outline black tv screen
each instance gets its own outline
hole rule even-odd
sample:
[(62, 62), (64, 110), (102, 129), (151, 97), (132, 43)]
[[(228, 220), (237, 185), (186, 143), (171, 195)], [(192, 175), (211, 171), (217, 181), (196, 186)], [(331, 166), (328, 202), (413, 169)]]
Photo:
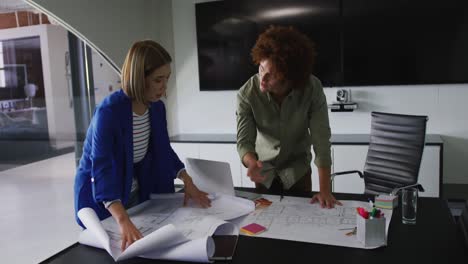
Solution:
[(468, 0), (343, 0), (343, 53), (344, 85), (350, 86), (373, 85), (403, 85), (426, 84), (461, 83), (468, 83)]
[(257, 67), (252, 63), (250, 52), (259, 34), (272, 25), (292, 26), (308, 35), (315, 42), (318, 55), (314, 68), (314, 73), (322, 82), (325, 87), (336, 86), (365, 86), (464, 83), (468, 83), (468, 0), (271, 0), (226, 0), (195, 4), (200, 90), (238, 90), (252, 74), (257, 73)]
[(296, 0), (292, 1), (274, 0), (270, 1), (258, 0), (241, 0), (237, 1), (219, 1), (200, 3), (196, 4), (196, 21), (200, 90), (237, 90), (259, 69), (252, 62), (250, 52), (259, 34), (263, 32), (271, 25), (293, 26), (310, 37), (315, 44), (318, 53), (316, 62), (314, 66), (314, 73), (323, 81), (324, 85), (331, 86), (340, 84), (341, 80), (340, 65), (341, 65), (340, 42), (339, 0)]

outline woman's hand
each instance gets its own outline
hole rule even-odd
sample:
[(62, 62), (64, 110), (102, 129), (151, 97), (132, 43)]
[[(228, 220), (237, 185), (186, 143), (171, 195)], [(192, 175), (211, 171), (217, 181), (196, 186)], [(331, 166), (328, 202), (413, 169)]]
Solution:
[(184, 184), (184, 189), (185, 193), (184, 200), (184, 207), (188, 202), (191, 198), (194, 201), (203, 208), (206, 208), (211, 207), (211, 201), (208, 197), (208, 193), (199, 190), (193, 182), (190, 176), (184, 171), (183, 170), (181, 179), (183, 180)]
[(122, 243), (121, 244), (121, 250), (123, 251), (127, 248), (133, 243), (143, 237), (139, 230), (138, 230), (128, 216), (127, 218), (119, 223), (120, 230), (121, 234)]
[(116, 201), (111, 204), (108, 208), (109, 211), (118, 224), (120, 229), (121, 237), (122, 241), (121, 246), (121, 250), (124, 251), (129, 246), (136, 241), (143, 237), (139, 230), (135, 226), (129, 217), (124, 207), (120, 201)]

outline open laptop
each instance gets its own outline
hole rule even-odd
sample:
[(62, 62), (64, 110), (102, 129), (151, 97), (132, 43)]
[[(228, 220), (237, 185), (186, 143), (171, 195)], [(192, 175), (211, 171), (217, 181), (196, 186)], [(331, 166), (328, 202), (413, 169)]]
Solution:
[(198, 188), (199, 189), (208, 193), (222, 193), (228, 195), (235, 196), (234, 186), (233, 182), (232, 175), (229, 163), (225, 162), (192, 158), (186, 158), (186, 167), (188, 174), (192, 177), (193, 181)]
[(195, 184), (199, 189), (208, 193), (216, 193), (216, 192), (248, 199), (254, 200), (260, 197), (262, 195), (245, 191), (235, 190), (230, 167), (230, 164), (226, 162), (217, 161), (192, 158), (187, 158), (185, 163), (187, 171), (192, 178)]
[[(195, 184), (199, 189), (208, 193), (221, 193), (232, 196), (236, 194), (234, 187), (230, 165), (229, 163), (225, 162), (192, 158), (187, 158), (185, 163), (187, 171), (192, 178)], [(222, 260), (232, 260), (237, 245), (238, 235), (213, 235), (213, 239), (215, 246), (215, 250), (214, 255), (209, 258), (211, 261)]]

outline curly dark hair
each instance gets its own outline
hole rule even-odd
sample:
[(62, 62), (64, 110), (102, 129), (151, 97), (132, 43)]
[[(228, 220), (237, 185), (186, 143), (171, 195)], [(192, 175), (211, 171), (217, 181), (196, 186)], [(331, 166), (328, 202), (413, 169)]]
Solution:
[(278, 26), (271, 25), (266, 31), (260, 34), (254, 46), (251, 51), (251, 55), (254, 63), (258, 66), (262, 60), (269, 59), (273, 66), (274, 74), (281, 80), (287, 80), (292, 81), (294, 89), (302, 89), (312, 72), (316, 56), (315, 45), (309, 37), (292, 27)]

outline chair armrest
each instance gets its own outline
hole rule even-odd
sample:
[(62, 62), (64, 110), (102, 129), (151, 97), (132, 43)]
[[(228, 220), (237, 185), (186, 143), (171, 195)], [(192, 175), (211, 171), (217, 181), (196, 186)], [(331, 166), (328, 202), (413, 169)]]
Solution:
[(360, 171), (354, 170), (350, 170), (352, 171), (347, 171), (332, 173), (331, 175), (331, 179), (332, 183), (333, 181), (336, 176), (348, 174), (356, 173), (361, 177), (359, 178), (363, 178), (363, 173)]

